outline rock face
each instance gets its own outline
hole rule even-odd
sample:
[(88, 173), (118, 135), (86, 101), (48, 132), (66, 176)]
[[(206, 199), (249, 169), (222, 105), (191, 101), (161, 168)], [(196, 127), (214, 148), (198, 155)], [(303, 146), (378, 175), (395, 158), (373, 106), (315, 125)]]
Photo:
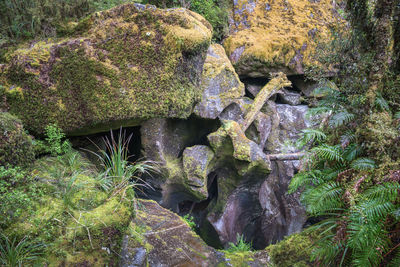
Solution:
[(282, 71), (288, 75), (304, 73), (303, 68), (312, 64), (313, 42), (314, 37), (318, 35), (324, 38), (328, 38), (330, 24), (334, 22), (334, 17), (332, 1), (328, 0), (315, 1), (305, 0), (282, 0), (272, 1), (262, 0), (258, 1), (248, 0), (236, 0), (231, 14), (230, 27), (231, 35), (224, 41), (224, 46), (238, 74), (253, 77), (264, 77), (270, 72)]
[(0, 77), (1, 88), (0, 95), (6, 95), (6, 107), (23, 121), (28, 129), (37, 133), (42, 133), (45, 126), (50, 123), (56, 123), (68, 134), (86, 134), (104, 131), (122, 126), (132, 126), (152, 117), (175, 118), (187, 118), (191, 113), (194, 105), (201, 97), (199, 86), (205, 55), (210, 43), (212, 32), (210, 24), (201, 16), (185, 9), (175, 9), (161, 10), (154, 7), (135, 4), (126, 4), (109, 10), (93, 14), (79, 23), (75, 29), (75, 37), (57, 41), (39, 42), (30, 47), (18, 50), (9, 55), (9, 63)]
[(264, 252), (257, 253), (245, 252), (245, 255), (225, 254), (214, 249), (206, 245), (202, 239), (192, 231), (188, 224), (177, 215), (163, 208), (153, 201), (140, 200), (141, 208), (137, 212), (136, 218), (130, 224), (129, 229), (122, 243), (121, 262), (120, 266), (124, 267), (167, 266), (207, 267), (210, 266), (252, 266), (257, 267), (265, 266), (269, 263), (267, 254)]
[(217, 44), (214, 44), (209, 47), (203, 69), (201, 81), (201, 86), (203, 94), (202, 97), (202, 101), (195, 106), (194, 113), (200, 117), (210, 119), (216, 119), (219, 114), (234, 100), (244, 95), (244, 85), (240, 80), (227, 56), (223, 47)]

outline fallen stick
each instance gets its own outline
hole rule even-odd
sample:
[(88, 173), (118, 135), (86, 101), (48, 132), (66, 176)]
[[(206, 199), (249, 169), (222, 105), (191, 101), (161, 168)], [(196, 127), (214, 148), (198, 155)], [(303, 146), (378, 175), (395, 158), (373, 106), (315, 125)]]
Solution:
[(306, 154), (303, 152), (298, 152), (296, 153), (288, 153), (274, 154), (270, 154), (266, 156), (272, 161), (289, 160), (298, 160)]
[(280, 72), (263, 87), (257, 95), (254, 101), (249, 109), (245, 115), (244, 121), (241, 127), (244, 133), (247, 129), (255, 119), (257, 115), (265, 103), (268, 99), (282, 88), (285, 87), (291, 86), (291, 82), (287, 79), (286, 75)]

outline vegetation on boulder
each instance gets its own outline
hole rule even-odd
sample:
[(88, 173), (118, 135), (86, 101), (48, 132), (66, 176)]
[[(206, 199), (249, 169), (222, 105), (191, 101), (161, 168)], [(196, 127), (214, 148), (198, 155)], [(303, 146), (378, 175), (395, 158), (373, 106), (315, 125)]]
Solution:
[(6, 99), (5, 106), (9, 108), (10, 112), (19, 116), (28, 129), (36, 133), (43, 133), (44, 125), (55, 123), (68, 134), (87, 133), (103, 131), (113, 127), (137, 125), (141, 121), (153, 117), (164, 117), (185, 118), (189, 116), (195, 103), (200, 97), (198, 86), (206, 51), (210, 43), (212, 29), (207, 21), (198, 14), (182, 9), (159, 10), (153, 7), (134, 4), (127, 4), (109, 10), (91, 15), (76, 26), (79, 37), (55, 41), (40, 42), (32, 47), (21, 48), (8, 55), (9, 63), (0, 79)]
[(14, 116), (6, 112), (0, 112), (0, 165), (17, 165), (26, 166), (30, 164), (34, 159), (35, 154), (34, 149), (32, 142), (32, 138), (26, 133), (20, 120)]
[(232, 21), (230, 25), (230, 35), (224, 42), (224, 46), (239, 75), (245, 75), (258, 77), (267, 75), (271, 72), (282, 71), (287, 74), (302, 74), (304, 66), (312, 65), (314, 63), (311, 56), (314, 52), (315, 44), (314, 37), (318, 36), (323, 39), (329, 38), (329, 26), (334, 25), (335, 20), (334, 9), (330, 0), (315, 1), (301, 0), (258, 1), (257, 2), (243, 0), (235, 2), (232, 12)]

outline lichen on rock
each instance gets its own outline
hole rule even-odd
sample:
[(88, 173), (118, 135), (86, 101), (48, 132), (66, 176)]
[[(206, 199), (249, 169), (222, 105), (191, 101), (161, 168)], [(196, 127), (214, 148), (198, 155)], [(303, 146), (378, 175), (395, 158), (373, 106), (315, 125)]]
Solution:
[(220, 45), (214, 44), (209, 47), (203, 69), (201, 81), (202, 97), (201, 102), (196, 105), (194, 111), (195, 114), (202, 118), (212, 119), (216, 119), (219, 114), (230, 104), (235, 100), (243, 96), (245, 92), (243, 83), (239, 79), (231, 63), (227, 57), (224, 48)]
[(329, 26), (338, 21), (331, 0), (314, 1), (304, 0), (279, 0), (275, 1), (265, 0), (260, 1), (244, 0), (234, 1), (231, 17), (230, 29), (231, 35), (224, 41), (224, 46), (239, 75), (258, 77), (264, 76), (271, 72), (283, 71), (287, 74), (300, 74), (304, 73), (303, 67), (313, 65), (312, 55), (314, 51), (314, 38), (317, 34), (323, 39), (329, 38)]
[(137, 4), (126, 4), (109, 10), (93, 14), (82, 21), (76, 26), (75, 36), (67, 39), (37, 43), (30, 47), (21, 48), (7, 55), (9, 62), (1, 76), (0, 81), (5, 89), (6, 105), (12, 113), (19, 116), (28, 129), (40, 134), (48, 123), (57, 123), (59, 127), (69, 134), (85, 134), (99, 132), (122, 126), (132, 126), (153, 117), (187, 118), (191, 113), (194, 105), (200, 98), (199, 82), (206, 52), (211, 40), (212, 30), (208, 22), (199, 15), (185, 9), (173, 9), (163, 10)]

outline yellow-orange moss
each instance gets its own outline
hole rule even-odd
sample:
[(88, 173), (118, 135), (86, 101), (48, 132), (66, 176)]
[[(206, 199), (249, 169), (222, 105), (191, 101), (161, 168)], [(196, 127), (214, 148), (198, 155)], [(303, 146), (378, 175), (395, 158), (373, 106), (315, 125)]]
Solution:
[[(233, 29), (234, 33), (225, 41), (224, 45), (228, 55), (231, 55), (236, 49), (244, 46), (244, 51), (241, 55), (238, 63), (248, 60), (257, 60), (271, 67), (280, 67), (281, 70), (287, 67), (294, 69), (296, 63), (292, 61), (297, 52), (303, 56), (302, 61), (304, 65), (312, 64), (312, 60), (310, 56), (314, 51), (313, 37), (317, 33), (322, 39), (329, 38), (329, 26), (337, 22), (337, 16), (333, 15), (331, 0), (312, 1), (306, 0), (266, 0), (254, 2), (247, 0), (239, 0), (234, 8), (233, 17), (237, 25)], [(255, 9), (250, 8), (251, 4), (255, 5)]]

